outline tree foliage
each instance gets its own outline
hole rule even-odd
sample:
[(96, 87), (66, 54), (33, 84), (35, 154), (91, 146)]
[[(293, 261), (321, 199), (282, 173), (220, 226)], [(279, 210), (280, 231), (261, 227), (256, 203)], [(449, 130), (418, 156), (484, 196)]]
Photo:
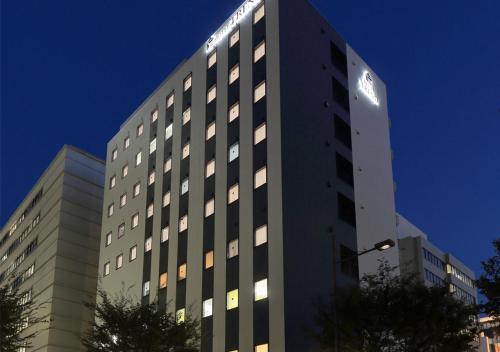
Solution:
[[(477, 281), (476, 283), (480, 293), (486, 297), (487, 301), (481, 305), (481, 311), (495, 319), (498, 324), (500, 324), (500, 238), (492, 242), (495, 249), (495, 255), (482, 263), (483, 273)], [(497, 329), (500, 334), (500, 325)]]
[[(349, 288), (342, 291), (329, 302), (318, 305), (316, 320), (319, 332), (314, 336), (326, 351), (334, 351), (335, 339), (338, 335), (339, 351), (346, 352), (462, 352), (475, 351), (472, 346), (477, 334), (476, 319), (476, 308), (459, 301), (444, 287), (428, 287), (413, 277), (397, 276), (387, 263), (382, 263), (377, 273), (363, 277), (359, 286)], [(335, 314), (338, 313), (338, 324), (336, 323)], [(335, 334), (336, 324), (339, 332)]]
[(175, 314), (163, 312), (157, 302), (143, 304), (135, 302), (129, 297), (122, 293), (112, 297), (103, 291), (98, 291), (98, 304), (88, 304), (89, 307), (95, 311), (95, 320), (88, 332), (82, 339), (83, 344), (89, 352), (120, 352), (124, 351), (147, 352), (191, 352), (198, 351), (198, 345), (199, 335), (198, 330), (199, 322), (187, 314), (184, 322), (177, 324)]

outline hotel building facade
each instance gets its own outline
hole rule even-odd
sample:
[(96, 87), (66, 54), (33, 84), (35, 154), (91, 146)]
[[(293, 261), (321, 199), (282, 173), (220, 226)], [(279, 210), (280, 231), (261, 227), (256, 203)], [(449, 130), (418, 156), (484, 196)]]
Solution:
[[(364, 273), (376, 270), (381, 252), (374, 251), (353, 261), (355, 254), (387, 238), (397, 242), (388, 113), (384, 83), (306, 0), (247, 0), (199, 50), (178, 66), (125, 122), (108, 144), (99, 270), (103, 289), (111, 293), (130, 287), (128, 292), (144, 303), (156, 300), (181, 321), (189, 313), (201, 321), (201, 350), (221, 352), (314, 351), (306, 329), (312, 322), (314, 298), (330, 296), (334, 286), (352, 282)], [(400, 262), (397, 247), (382, 253), (395, 266)]]

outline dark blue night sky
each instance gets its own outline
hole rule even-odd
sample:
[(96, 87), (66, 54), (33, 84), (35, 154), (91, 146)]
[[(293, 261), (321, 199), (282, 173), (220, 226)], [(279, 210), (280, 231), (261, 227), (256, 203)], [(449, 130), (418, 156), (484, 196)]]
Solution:
[[(394, 173), (397, 184), (397, 206), (400, 212), (426, 232), (438, 247), (453, 254), (478, 272), (480, 260), (492, 254), (490, 242), (500, 234), (500, 0), (415, 1), (375, 0), (359, 1), (313, 0), (314, 4), (387, 84), (392, 125), (392, 144), (395, 152)], [(1, 188), (0, 223), (4, 224), (63, 144), (72, 144), (104, 158), (107, 141), (118, 131), (120, 125), (183, 58), (190, 56), (239, 5), (240, 0), (190, 1), (148, 0), (90, 0), (86, 1), (42, 0), (7, 1), (1, 1)]]

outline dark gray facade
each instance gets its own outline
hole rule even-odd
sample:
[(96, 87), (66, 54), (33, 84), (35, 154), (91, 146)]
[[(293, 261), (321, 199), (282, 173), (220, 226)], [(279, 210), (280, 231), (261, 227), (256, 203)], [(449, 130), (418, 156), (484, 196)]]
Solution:
[[(103, 288), (111, 292), (132, 286), (130, 293), (145, 302), (157, 299), (180, 318), (188, 306), (201, 321), (202, 351), (314, 351), (305, 329), (312, 322), (312, 299), (332, 293), (335, 273), (340, 285), (353, 281), (361, 274), (375, 269), (380, 253), (374, 253), (359, 263), (351, 260), (343, 265), (333, 264), (361, 249), (371, 248), (378, 240), (396, 237), (389, 127), (384, 84), (306, 0), (249, 0), (193, 56), (181, 64), (132, 115), (108, 144), (100, 266)], [(358, 84), (369, 69), (368, 88), (360, 92)], [(393, 264), (398, 263), (397, 248), (385, 253)]]
[(2, 229), (0, 241), (0, 285), (11, 285), (42, 307), (36, 313), (47, 322), (27, 327), (26, 332), (39, 331), (28, 351), (66, 352), (71, 351), (83, 351), (80, 341), (81, 334), (88, 329), (93, 313), (83, 306), (83, 301), (92, 302), (96, 295), (99, 253), (99, 240), (101, 231), (102, 205), (104, 177), (104, 162), (71, 146), (64, 146)]

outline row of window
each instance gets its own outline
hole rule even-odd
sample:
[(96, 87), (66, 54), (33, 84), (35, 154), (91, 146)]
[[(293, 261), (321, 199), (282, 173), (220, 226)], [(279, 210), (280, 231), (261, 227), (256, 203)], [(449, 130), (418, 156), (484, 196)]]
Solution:
[(426, 269), (425, 270), (425, 279), (429, 282), (435, 285), (440, 286), (445, 286), (445, 281), (441, 278), (430, 271)]
[(40, 214), (38, 214), (21, 234), (9, 247), (0, 260), (0, 263), (3, 263), (14, 250), (30, 235), (32, 231), (38, 224), (40, 220)]
[(474, 304), (476, 303), (476, 299), (473, 295), (469, 293), (457, 286), (453, 284), (450, 284), (449, 288), (451, 293), (453, 294), (457, 297), (465, 302), (470, 304)]
[(16, 268), (20, 266), (29, 255), (37, 248), (38, 244), (38, 237), (32, 241), (7, 269), (7, 270), (0, 274), (0, 283), (13, 272)]
[(474, 280), (460, 270), (454, 266), (450, 264), (447, 264), (447, 273), (452, 275), (467, 285), (472, 288), (476, 287), (475, 286)]
[(423, 255), (426, 260), (434, 265), (440, 269), (440, 270), (445, 271), (446, 266), (444, 262), (428, 250), (425, 248), (423, 248)]
[(24, 272), (15, 279), (11, 286), (11, 287), (14, 291), (16, 289), (27, 280), (33, 276), (35, 268), (35, 264), (34, 263), (28, 267)]

